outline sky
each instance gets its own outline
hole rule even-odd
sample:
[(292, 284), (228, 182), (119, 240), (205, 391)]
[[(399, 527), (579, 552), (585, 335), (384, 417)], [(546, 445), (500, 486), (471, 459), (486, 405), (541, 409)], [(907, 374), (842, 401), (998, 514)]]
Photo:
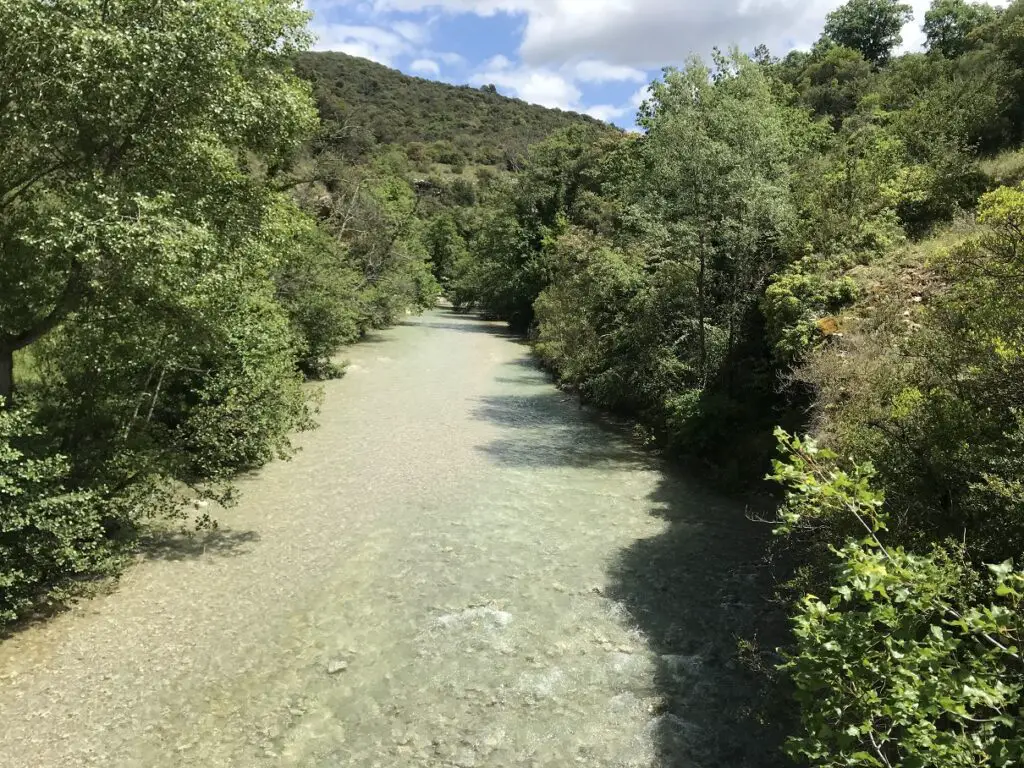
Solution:
[[(750, 53), (758, 43), (765, 43), (779, 57), (795, 48), (807, 48), (819, 37), (826, 15), (844, 0), (305, 0), (314, 16), (315, 49), (340, 51), (370, 59), (414, 75), (456, 84), (495, 84), (501, 93), (538, 104), (581, 112), (629, 128), (648, 85), (666, 65), (682, 65), (691, 54), (708, 55), (715, 46), (726, 50), (734, 45)], [(919, 48), (925, 38), (920, 27), (931, 0), (912, 0), (916, 18), (904, 31), (904, 49)]]

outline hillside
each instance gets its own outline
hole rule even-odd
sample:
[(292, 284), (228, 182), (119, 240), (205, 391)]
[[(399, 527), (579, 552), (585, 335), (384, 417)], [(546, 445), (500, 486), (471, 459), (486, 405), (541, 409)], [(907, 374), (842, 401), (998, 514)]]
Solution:
[(606, 125), (586, 115), (538, 106), (504, 96), (486, 87), (454, 86), (407, 75), (371, 61), (335, 52), (301, 54), (296, 63), (297, 73), (314, 84), (314, 92), (321, 115), (328, 127), (344, 131), (350, 143), (357, 143), (365, 151), (374, 145), (398, 145), (406, 148), (413, 161), (420, 157), (448, 165), (502, 165), (509, 154), (520, 155), (530, 145), (561, 129), (580, 124), (601, 127)]

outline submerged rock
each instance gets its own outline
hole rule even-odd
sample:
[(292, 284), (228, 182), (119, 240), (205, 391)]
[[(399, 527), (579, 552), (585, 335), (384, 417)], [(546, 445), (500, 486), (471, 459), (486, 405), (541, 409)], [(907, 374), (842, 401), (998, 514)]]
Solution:
[(349, 662), (342, 660), (333, 660), (327, 664), (326, 670), (328, 675), (337, 675), (348, 670), (349, 666)]
[(503, 628), (509, 625), (513, 618), (511, 614), (507, 612), (488, 607), (477, 607), (468, 609), (460, 612), (443, 615), (436, 619), (436, 625), (445, 628), (450, 628), (481, 623), (485, 623), (499, 628)]

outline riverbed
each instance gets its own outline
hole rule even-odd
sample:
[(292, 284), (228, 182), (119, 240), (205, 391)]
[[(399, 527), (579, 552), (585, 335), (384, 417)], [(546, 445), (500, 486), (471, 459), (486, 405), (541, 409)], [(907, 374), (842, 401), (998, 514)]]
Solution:
[(0, 767), (223, 767), (587, 766), (653, 768), (775, 766), (774, 729), (756, 724), (754, 679), (736, 659), (736, 641), (757, 628), (762, 533), (740, 504), (699, 487), (635, 445), (628, 430), (582, 408), (533, 364), (528, 348), (497, 325), (439, 309), (374, 336), (347, 352), (347, 375), (326, 385), (318, 430), (298, 436), (299, 454), (242, 480), (240, 504), (216, 513), (221, 528), (192, 540), (174, 539), (152, 546), (113, 590), (0, 643)]

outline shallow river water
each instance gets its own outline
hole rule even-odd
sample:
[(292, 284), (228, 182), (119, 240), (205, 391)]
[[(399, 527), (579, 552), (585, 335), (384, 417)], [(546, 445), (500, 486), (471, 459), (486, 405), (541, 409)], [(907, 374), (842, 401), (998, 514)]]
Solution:
[(197, 539), (154, 546), (113, 591), (0, 643), (0, 767), (302, 767), (545, 766), (744, 768), (777, 764), (771, 732), (748, 717), (751, 682), (735, 659), (736, 638), (751, 630), (759, 536), (738, 505), (701, 490), (632, 446), (626, 433), (583, 410), (531, 364), (528, 349), (491, 324), (437, 310), (352, 348), (347, 377), (327, 385), (319, 430), (299, 437), (300, 454), (244, 480), (241, 504), (219, 515), (221, 530)]

